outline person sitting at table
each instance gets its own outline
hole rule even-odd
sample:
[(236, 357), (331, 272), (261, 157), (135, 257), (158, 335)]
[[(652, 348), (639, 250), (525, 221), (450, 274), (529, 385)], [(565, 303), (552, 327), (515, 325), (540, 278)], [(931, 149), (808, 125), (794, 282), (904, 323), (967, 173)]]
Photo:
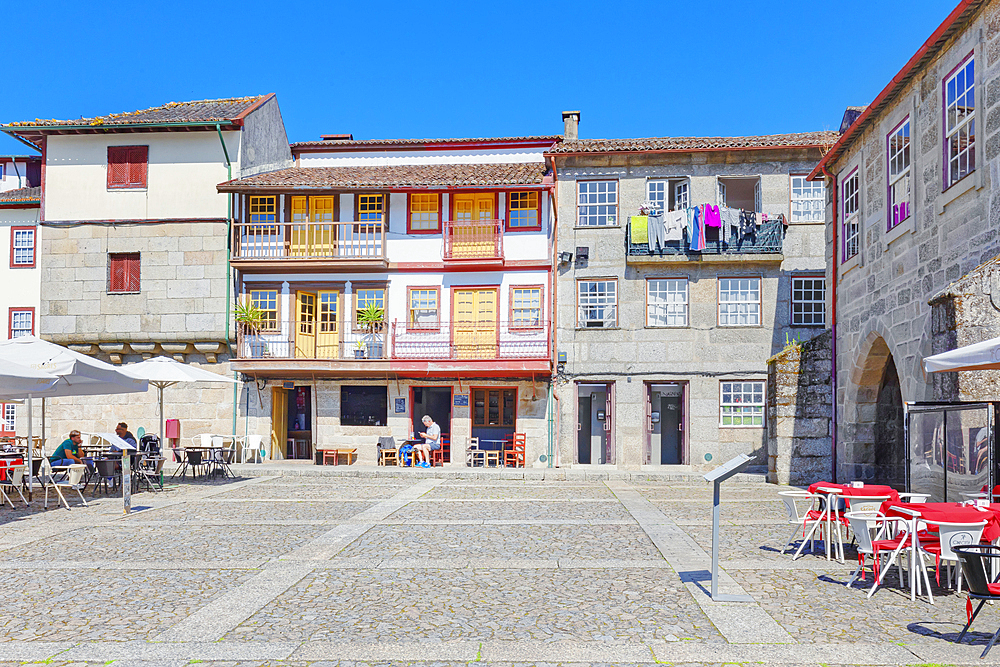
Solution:
[(49, 458), (50, 464), (54, 466), (67, 466), (75, 464), (81, 464), (85, 462), (80, 456), (80, 446), (82, 442), (82, 437), (80, 431), (74, 429), (69, 432), (69, 437), (59, 445), (55, 451)]
[[(128, 430), (127, 423), (121, 422), (115, 427), (115, 432), (117, 436), (134, 447), (138, 450), (138, 444), (134, 435)], [(119, 449), (113, 445), (112, 445), (113, 450)]]
[(424, 442), (416, 445), (414, 449), (417, 460), (414, 465), (426, 468), (430, 468), (430, 452), (441, 448), (440, 442), (441, 432), (440, 426), (436, 424), (429, 415), (424, 415), (421, 420), (425, 427), (426, 431), (418, 434), (420, 437), (424, 438)]

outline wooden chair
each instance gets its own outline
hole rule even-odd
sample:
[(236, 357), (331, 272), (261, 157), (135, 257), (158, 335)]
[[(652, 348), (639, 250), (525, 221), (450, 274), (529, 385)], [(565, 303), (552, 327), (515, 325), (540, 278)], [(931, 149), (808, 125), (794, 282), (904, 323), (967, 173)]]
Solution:
[(477, 461), (479, 466), (485, 466), (485, 451), (479, 449), (479, 437), (470, 437), (469, 444), (466, 454), (466, 465), (470, 467), (474, 467)]
[(513, 440), (510, 449), (505, 449), (504, 458), (504, 466), (525, 467), (526, 434), (522, 433), (514, 433)]
[(442, 434), (440, 437), (440, 449), (431, 451), (431, 466), (443, 466), (445, 462), (450, 462), (450, 434)]
[(399, 466), (398, 453), (398, 449), (383, 448), (379, 450), (379, 456), (378, 465), (387, 466), (391, 465), (395, 466)]

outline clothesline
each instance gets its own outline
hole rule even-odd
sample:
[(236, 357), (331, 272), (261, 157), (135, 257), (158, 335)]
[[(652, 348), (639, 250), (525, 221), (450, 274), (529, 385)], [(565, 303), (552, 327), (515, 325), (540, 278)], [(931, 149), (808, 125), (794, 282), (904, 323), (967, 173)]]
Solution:
[(770, 214), (709, 204), (704, 204), (664, 213), (659, 208), (647, 204), (640, 207), (640, 215), (630, 216), (628, 226), (631, 242), (638, 245), (647, 244), (652, 250), (656, 247), (665, 248), (668, 241), (683, 242), (686, 234), (689, 250), (698, 252), (704, 250), (707, 244), (706, 229), (710, 227), (719, 230), (719, 240), (725, 243), (733, 243), (754, 235), (761, 224), (774, 220), (787, 224), (783, 214)]

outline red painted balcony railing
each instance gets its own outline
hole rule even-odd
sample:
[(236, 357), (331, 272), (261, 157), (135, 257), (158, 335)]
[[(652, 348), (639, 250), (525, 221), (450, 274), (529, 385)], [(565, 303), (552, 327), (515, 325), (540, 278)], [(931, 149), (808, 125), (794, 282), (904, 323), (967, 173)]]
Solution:
[(489, 220), (463, 221), (443, 221), (443, 233), (444, 245), (443, 256), (445, 260), (503, 259), (503, 220)]
[(390, 331), (391, 343), (390, 352), (391, 358), (401, 360), (438, 360), (547, 359), (550, 353), (551, 331), (549, 322), (538, 320), (514, 322), (498, 322), (494, 320), (485, 322), (392, 322)]
[(386, 255), (385, 230), (383, 222), (357, 221), (326, 223), (284, 223), (266, 224), (237, 222), (233, 227), (234, 232), (232, 258), (236, 260), (249, 259), (287, 260), (306, 259), (363, 260), (384, 259)]

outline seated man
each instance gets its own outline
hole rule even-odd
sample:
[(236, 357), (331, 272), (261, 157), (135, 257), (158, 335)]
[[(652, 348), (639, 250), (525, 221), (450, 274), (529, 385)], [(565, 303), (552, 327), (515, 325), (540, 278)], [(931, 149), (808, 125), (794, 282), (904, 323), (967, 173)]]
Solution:
[(416, 445), (415, 450), (417, 459), (414, 463), (415, 466), (426, 468), (430, 468), (430, 452), (436, 450), (440, 449), (441, 428), (433, 420), (428, 414), (422, 417), (422, 422), (425, 427), (426, 431), (419, 433), (420, 437), (424, 438), (424, 443)]
[[(129, 431), (126, 422), (121, 422), (115, 427), (115, 432), (119, 438), (130, 444), (138, 450), (138, 444), (134, 435)], [(113, 450), (119, 449), (113, 445), (112, 445)]]
[(68, 438), (59, 445), (55, 451), (49, 458), (51, 465), (56, 466), (66, 466), (84, 463), (81, 457), (79, 448), (82, 441), (82, 437), (80, 431), (74, 429), (70, 431)]

